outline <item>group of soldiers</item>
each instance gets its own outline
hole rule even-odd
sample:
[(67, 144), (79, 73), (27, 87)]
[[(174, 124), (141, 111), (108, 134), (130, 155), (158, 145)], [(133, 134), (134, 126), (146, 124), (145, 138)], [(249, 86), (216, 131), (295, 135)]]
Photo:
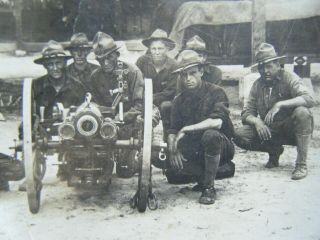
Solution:
[[(134, 65), (119, 60), (119, 47), (111, 36), (102, 32), (96, 33), (91, 45), (84, 33), (76, 33), (71, 38), (70, 45), (64, 49), (60, 43), (50, 40), (42, 52), (42, 56), (33, 62), (43, 65), (47, 71), (46, 75), (34, 81), (34, 87), (36, 106), (45, 106), (45, 115), (49, 117), (56, 102), (62, 102), (65, 107), (82, 104), (86, 92), (92, 93), (93, 101), (100, 105), (108, 106), (112, 104), (114, 96), (110, 95), (108, 91), (117, 87), (117, 72), (119, 65), (126, 70), (125, 78), (128, 84), (128, 101), (124, 109), (124, 121), (129, 125), (141, 113), (143, 106), (144, 78), (152, 78), (154, 91), (153, 99), (154, 107), (159, 109), (164, 131), (164, 139), (168, 144), (168, 159), (165, 165), (154, 155), (151, 162), (156, 166), (163, 168), (170, 183), (181, 183), (192, 181), (197, 183), (192, 190), (202, 192), (199, 200), (200, 204), (214, 204), (216, 196), (214, 185), (214, 179), (233, 176), (234, 168), (233, 158), (235, 153), (234, 143), (240, 147), (248, 150), (268, 152), (269, 156), (266, 168), (279, 167), (279, 158), (284, 150), (283, 145), (294, 145), (297, 149), (297, 157), (291, 179), (298, 180), (307, 176), (307, 154), (313, 127), (313, 117), (310, 109), (314, 104), (313, 98), (298, 76), (283, 69), (280, 64), (280, 60), (284, 56), (278, 56), (273, 46), (267, 43), (262, 43), (256, 53), (256, 65), (261, 77), (253, 84), (248, 101), (241, 114), (243, 127), (235, 130), (230, 118), (229, 101), (227, 95), (221, 85), (221, 70), (207, 61), (208, 53), (205, 42), (197, 35), (188, 40), (185, 47), (174, 60), (167, 53), (174, 48), (175, 44), (162, 29), (158, 29), (141, 42), (149, 49)], [(100, 66), (87, 62), (87, 56), (92, 50)], [(9, 189), (6, 180), (2, 179), (0, 183), (0, 190)], [(67, 60), (73, 58), (73, 63), (67, 66)], [(156, 114), (150, 113), (157, 122)], [(70, 50), (71, 56), (67, 54), (65, 50)]]

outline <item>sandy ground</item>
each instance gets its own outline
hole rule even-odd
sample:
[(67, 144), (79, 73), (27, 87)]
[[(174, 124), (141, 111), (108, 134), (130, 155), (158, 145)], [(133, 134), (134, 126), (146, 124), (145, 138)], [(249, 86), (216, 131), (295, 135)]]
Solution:
[[(155, 211), (148, 210), (144, 213), (140, 213), (129, 207), (128, 201), (135, 191), (137, 184), (137, 176), (130, 179), (120, 179), (114, 176), (112, 185), (107, 193), (103, 194), (99, 192), (80, 192), (73, 188), (68, 188), (65, 182), (60, 182), (55, 176), (57, 169), (54, 156), (48, 160), (48, 170), (44, 180), (42, 195), (41, 208), (38, 214), (32, 215), (28, 210), (26, 194), (18, 191), (18, 182), (10, 182), (11, 192), (0, 192), (0, 240), (23, 239), (30, 240), (73, 239), (227, 239), (292, 239), (300, 240), (304, 239), (320, 240), (320, 164), (319, 160), (320, 130), (320, 125), (317, 124), (309, 156), (309, 174), (306, 179), (299, 181), (294, 181), (289, 178), (294, 165), (295, 148), (287, 146), (280, 160), (280, 167), (272, 170), (265, 169), (264, 165), (267, 159), (267, 155), (262, 153), (246, 152), (238, 148), (235, 156), (236, 172), (233, 178), (216, 181), (217, 199), (216, 204), (209, 206), (205, 206), (198, 204), (199, 193), (190, 192), (191, 185), (169, 185), (161, 171), (154, 169), (153, 182), (155, 192), (159, 200), (159, 209)], [(0, 122), (1, 135), (0, 146), (0, 151), (10, 153), (8, 146), (13, 144), (10, 140), (16, 137), (16, 130), (19, 120), (9, 116), (6, 122)], [(314, 108), (316, 119), (320, 116), (320, 108)], [(239, 114), (239, 110), (232, 110), (235, 117)]]

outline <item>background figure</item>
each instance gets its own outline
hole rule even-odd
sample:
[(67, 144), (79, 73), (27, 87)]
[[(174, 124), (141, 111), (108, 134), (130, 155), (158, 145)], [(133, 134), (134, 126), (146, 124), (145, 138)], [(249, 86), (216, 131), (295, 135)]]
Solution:
[(114, 25), (115, 23), (115, 0), (81, 0), (79, 4), (78, 14), (75, 20), (73, 32), (75, 33), (80, 32), (84, 32), (87, 36), (91, 40), (98, 31), (108, 32), (110, 34), (114, 36), (116, 35), (116, 30)]
[(70, 45), (66, 47), (66, 50), (69, 50), (73, 58), (74, 62), (67, 67), (67, 71), (68, 75), (72, 80), (77, 81), (83, 84), (87, 92), (91, 92), (90, 83), (90, 77), (93, 71), (97, 69), (99, 66), (88, 62), (87, 57), (91, 50), (92, 50), (92, 46), (90, 45), (86, 35), (83, 33), (77, 33), (72, 36), (70, 41)]
[(151, 78), (153, 83), (153, 102), (160, 110), (162, 120), (165, 132), (168, 129), (170, 120), (170, 114), (171, 102), (176, 94), (176, 90), (177, 80), (176, 82), (177, 75), (172, 73), (177, 67), (176, 61), (168, 57), (167, 53), (174, 48), (175, 44), (170, 38), (169, 40), (167, 33), (161, 29), (157, 29), (152, 33), (150, 37), (143, 40), (142, 42), (148, 49), (147, 53), (139, 58), (136, 64), (140, 69), (143, 74), (143, 78)]

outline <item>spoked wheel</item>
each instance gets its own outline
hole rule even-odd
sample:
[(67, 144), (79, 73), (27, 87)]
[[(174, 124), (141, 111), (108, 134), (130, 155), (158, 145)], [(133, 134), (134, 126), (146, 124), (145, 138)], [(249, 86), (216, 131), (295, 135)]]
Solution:
[(144, 212), (148, 204), (148, 199), (151, 187), (151, 155), (152, 133), (152, 114), (153, 100), (153, 96), (152, 79), (145, 79), (145, 87), (144, 104), (143, 139), (143, 144), (141, 153), (139, 157), (139, 171), (138, 186), (138, 190), (136, 196), (136, 205), (139, 212)]
[(41, 181), (44, 175), (45, 169), (45, 160), (42, 153), (32, 138), (32, 135), (36, 136), (36, 132), (33, 132), (32, 116), (34, 112), (32, 85), (32, 79), (24, 79), (23, 92), (23, 155), (25, 168), (26, 182), (27, 195), (28, 199), (29, 209), (33, 215), (39, 211), (40, 203), (40, 197), (42, 185)]

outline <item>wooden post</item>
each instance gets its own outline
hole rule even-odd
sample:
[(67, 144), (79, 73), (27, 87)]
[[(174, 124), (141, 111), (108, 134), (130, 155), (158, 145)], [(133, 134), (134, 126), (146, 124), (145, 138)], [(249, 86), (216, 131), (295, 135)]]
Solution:
[(258, 47), (261, 43), (266, 41), (266, 19), (265, 4), (265, 0), (253, 0), (252, 5), (252, 31), (251, 40), (252, 38), (251, 45), (251, 49), (252, 63), (256, 62), (255, 61), (255, 53)]
[(22, 45), (22, 19), (23, 1), (21, 0), (14, 0), (13, 12), (14, 18), (15, 16), (16, 28), (16, 33), (17, 49), (21, 49)]

